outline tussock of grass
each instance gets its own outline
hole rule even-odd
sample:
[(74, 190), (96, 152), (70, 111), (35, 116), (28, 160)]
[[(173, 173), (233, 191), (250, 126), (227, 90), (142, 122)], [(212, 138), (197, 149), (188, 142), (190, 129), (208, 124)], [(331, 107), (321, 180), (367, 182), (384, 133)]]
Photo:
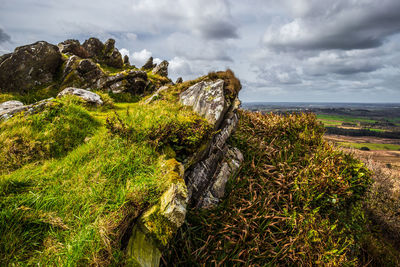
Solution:
[(241, 88), (241, 84), (239, 79), (236, 78), (232, 70), (228, 69), (226, 71), (212, 72), (207, 75), (211, 79), (223, 79), (225, 83), (224, 86), (224, 92), (226, 97), (231, 100), (238, 95), (239, 92)]
[(242, 112), (239, 127), (232, 141), (244, 154), (245, 160), (237, 180), (231, 183), (229, 195), (217, 209), (206, 211), (191, 210), (187, 217), (187, 221), (180, 231), (176, 240), (164, 254), (164, 264), (169, 265), (234, 265), (257, 266), (280, 265), (284, 266), (339, 265), (356, 265), (358, 261), (357, 255), (359, 247), (356, 242), (363, 229), (363, 214), (360, 208), (359, 201), (363, 196), (370, 181), (370, 173), (361, 163), (350, 156), (335, 150), (322, 139), (324, 130), (314, 115), (307, 114), (282, 116), (273, 114), (265, 115)]

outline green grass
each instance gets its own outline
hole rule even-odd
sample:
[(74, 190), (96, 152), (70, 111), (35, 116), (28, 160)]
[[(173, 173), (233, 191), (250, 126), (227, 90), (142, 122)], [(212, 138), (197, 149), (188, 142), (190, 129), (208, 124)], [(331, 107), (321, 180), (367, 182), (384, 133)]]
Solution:
[(124, 264), (123, 250), (121, 250), (123, 235), (130, 224), (147, 207), (155, 203), (168, 186), (165, 175), (170, 157), (184, 160), (204, 143), (211, 134), (212, 127), (190, 109), (173, 101), (159, 100), (147, 105), (140, 103), (118, 103), (105, 108), (100, 108), (85, 106), (73, 97), (53, 101), (49, 108), (32, 116), (18, 115), (0, 124), (1, 165), (6, 167), (0, 175), (0, 263), (7, 265), (78, 266)]
[(354, 117), (342, 115), (317, 115), (317, 118), (323, 121), (329, 121), (340, 122), (341, 125), (341, 122), (354, 123), (360, 122), (375, 123), (376, 121), (374, 120), (363, 118)]
[(371, 150), (386, 150), (391, 151), (395, 150), (396, 151), (400, 151), (400, 145), (392, 144), (387, 144), (369, 143), (361, 143), (343, 142), (337, 142), (342, 146), (349, 147), (359, 149), (363, 147), (366, 147), (370, 149)]
[(185, 223), (174, 242), (165, 252), (163, 257), (167, 266), (294, 266), (354, 266), (362, 263), (357, 259), (360, 252), (359, 238), (365, 233), (365, 218), (360, 203), (370, 183), (370, 173), (363, 164), (349, 155), (336, 150), (323, 140), (324, 129), (312, 114), (277, 115), (271, 114), (264, 115), (250, 112), (241, 112), (239, 126), (231, 142), (243, 152), (245, 160), (235, 181), (231, 181), (226, 199), (217, 208), (210, 210), (190, 210)]

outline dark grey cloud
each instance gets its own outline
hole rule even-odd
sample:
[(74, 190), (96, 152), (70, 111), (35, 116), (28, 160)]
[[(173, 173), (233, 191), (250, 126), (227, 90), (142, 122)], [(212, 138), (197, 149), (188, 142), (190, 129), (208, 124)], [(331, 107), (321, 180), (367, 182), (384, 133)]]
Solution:
[(294, 16), (290, 21), (282, 25), (275, 25), (269, 28), (264, 35), (263, 39), (263, 43), (267, 46), (276, 50), (290, 51), (297, 50), (315, 50), (340, 49), (345, 50), (375, 48), (381, 46), (387, 37), (400, 32), (400, 1), (396, 0), (388, 0), (376, 1), (366, 0), (350, 1), (346, 0), (330, 1), (315, 1), (297, 0), (295, 4), (292, 0), (287, 2), (293, 3), (292, 8)]
[(199, 29), (202, 35), (205, 39), (218, 40), (222, 39), (239, 38), (239, 37), (237, 33), (237, 27), (233, 24), (231, 22), (225, 21), (204, 21), (199, 25)]
[(0, 30), (0, 43), (9, 42), (11, 39), (10, 35), (9, 35), (5, 32), (4, 31), (1, 27)]

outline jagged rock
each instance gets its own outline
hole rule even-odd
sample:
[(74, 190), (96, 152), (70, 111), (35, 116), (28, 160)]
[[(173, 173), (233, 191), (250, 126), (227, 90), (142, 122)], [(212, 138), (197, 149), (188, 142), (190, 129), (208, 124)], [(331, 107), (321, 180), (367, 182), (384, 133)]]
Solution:
[(194, 111), (208, 120), (212, 124), (217, 128), (223, 118), (223, 116), (227, 110), (227, 106), (224, 95), (224, 80), (218, 80), (216, 81), (208, 82), (202, 81), (190, 87), (185, 91), (180, 94), (180, 102), (184, 105), (188, 106), (192, 106)]
[(225, 188), (227, 183), (231, 177), (235, 175), (240, 166), (243, 161), (243, 156), (239, 149), (229, 147), (227, 152), (224, 157), (223, 161), (219, 169), (215, 173), (212, 181), (210, 185), (208, 190), (206, 190), (206, 194), (204, 194), (203, 199), (199, 202), (198, 207), (203, 208), (214, 208), (225, 195)]
[(115, 48), (115, 40), (113, 39), (108, 39), (104, 45), (104, 56), (103, 54), (104, 60), (103, 58), (104, 63), (112, 67), (118, 68), (122, 68), (124, 63), (122, 57), (122, 56), (118, 50), (118, 49)]
[(154, 66), (155, 68), (157, 64), (153, 64), (153, 57), (150, 57), (142, 67), (141, 69), (144, 70), (150, 70), (154, 68)]
[(85, 41), (82, 45), (88, 53), (89, 55), (89, 57), (101, 57), (103, 54), (104, 49), (104, 45), (99, 39), (95, 38), (92, 37)]
[(58, 94), (57, 97), (61, 97), (67, 95), (75, 95), (81, 98), (87, 102), (87, 103), (99, 105), (103, 105), (103, 101), (102, 101), (100, 96), (97, 94), (90, 91), (78, 88), (69, 87), (65, 89)]
[(169, 76), (168, 75), (168, 65), (169, 65), (168, 61), (164, 60), (159, 65), (155, 66), (153, 70), (152, 71), (153, 74), (155, 74), (165, 77)]
[(123, 61), (124, 65), (129, 66), (130, 66), (129, 57), (130, 56), (126, 55), (123, 57)]
[(124, 63), (123, 62), (122, 56), (118, 50), (116, 49), (115, 49), (110, 53), (105, 55), (104, 58), (104, 63), (112, 67), (117, 68), (122, 68)]
[(161, 254), (160, 249), (166, 246), (173, 236), (173, 235), (183, 223), (186, 215), (187, 197), (187, 190), (183, 179), (184, 173), (184, 167), (174, 159), (170, 159), (166, 163), (170, 168), (165, 175), (170, 183), (167, 190), (163, 193), (158, 202), (142, 214), (135, 225), (128, 243), (127, 250), (128, 266), (159, 266)]
[(85, 59), (80, 61), (77, 67), (77, 70), (80, 76), (84, 79), (85, 83), (89, 85), (96, 84), (104, 75), (104, 74), (100, 68), (93, 61), (89, 59)]
[(226, 142), (236, 127), (238, 120), (237, 110), (234, 106), (226, 115), (219, 132), (212, 140), (208, 149), (202, 159), (192, 166), (185, 174), (185, 179), (188, 190), (189, 201), (191, 205), (199, 207), (202, 206), (203, 199), (207, 196), (213, 180), (214, 180), (220, 169), (222, 160), (228, 152), (228, 148)]
[(177, 184), (172, 184), (169, 188), (162, 196), (160, 200), (160, 211), (162, 215), (168, 219), (170, 223), (172, 223), (178, 229), (184, 222), (186, 214), (186, 208), (188, 199), (187, 198), (187, 192), (186, 188)]
[(61, 54), (57, 46), (42, 41), (33, 44), (19, 47), (10, 55), (7, 55), (0, 65), (0, 92), (26, 92), (30, 90), (35, 86), (49, 83), (53, 81), (56, 73), (62, 62)]
[(107, 40), (104, 45), (105, 49), (105, 53), (107, 54), (108, 53), (112, 53), (114, 51), (115, 45), (115, 40), (111, 38)]
[(182, 83), (183, 81), (182, 77), (181, 77), (177, 78), (177, 79), (175, 83), (176, 84)]
[(87, 58), (90, 56), (87, 50), (82, 46), (78, 40), (70, 39), (67, 40), (62, 42), (58, 44), (58, 45), (60, 52), (66, 54), (70, 54), (78, 56), (81, 58)]

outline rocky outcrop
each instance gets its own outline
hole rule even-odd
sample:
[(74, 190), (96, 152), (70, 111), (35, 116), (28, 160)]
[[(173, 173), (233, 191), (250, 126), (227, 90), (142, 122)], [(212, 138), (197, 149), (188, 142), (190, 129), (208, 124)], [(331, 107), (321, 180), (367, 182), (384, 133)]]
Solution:
[(133, 266), (159, 266), (161, 251), (168, 243), (171, 239), (173, 235), (184, 222), (186, 214), (186, 208), (188, 199), (187, 195), (187, 191), (183, 177), (184, 173), (184, 166), (173, 159), (165, 162), (166, 176), (166, 180), (169, 185), (167, 190), (163, 193), (158, 202), (149, 209), (139, 218), (132, 231), (127, 248), (128, 265)]
[(211, 208), (215, 207), (224, 196), (225, 194), (226, 185), (230, 178), (233, 178), (236, 174), (240, 166), (243, 161), (243, 156), (239, 149), (232, 147), (228, 146), (224, 148), (228, 149), (227, 150), (224, 155), (223, 160), (214, 173), (211, 182), (205, 192), (198, 201), (198, 206), (202, 208)]
[(29, 115), (30, 114), (34, 114), (44, 109), (44, 107), (54, 98), (48, 98), (50, 99), (45, 99), (30, 105), (23, 105), (23, 103), (19, 101), (15, 101), (15, 100), (5, 102), (1, 104), (0, 105), (0, 120), (6, 120), (12, 117), (16, 114), (22, 112), (24, 112)]
[[(128, 55), (123, 58), (121, 54), (115, 47), (115, 40), (109, 39), (103, 44), (98, 38), (90, 38), (82, 44), (77, 40), (70, 39), (60, 43), (56, 46), (43, 42), (39, 42), (29, 45), (16, 48), (14, 53), (4, 55), (0, 57), (0, 92), (9, 92), (26, 93), (50, 86), (62, 89), (69, 87), (75, 87), (85, 89), (95, 89), (99, 90), (110, 91), (115, 94), (122, 93), (130, 93), (138, 95), (155, 90), (170, 80), (168, 79), (164, 80), (160, 83), (159, 79), (152, 79), (157, 84), (152, 84), (149, 80), (145, 71), (137, 71), (135, 67), (130, 65)], [(157, 74), (166, 76), (168, 63), (164, 62), (157, 71)], [(153, 69), (154, 65), (151, 58), (148, 65)]]
[(150, 57), (142, 67), (141, 69), (144, 70), (151, 70), (156, 67), (157, 64), (153, 64), (153, 57)]
[(0, 92), (26, 92), (34, 87), (44, 85), (53, 81), (58, 70), (62, 62), (61, 54), (57, 46), (42, 41), (36, 43), (16, 48), (14, 52), (3, 60), (0, 65)]
[(57, 97), (62, 97), (66, 95), (73, 95), (77, 96), (82, 99), (86, 102), (90, 104), (98, 105), (99, 106), (103, 105), (103, 102), (100, 96), (97, 94), (90, 91), (78, 88), (69, 87), (65, 89), (58, 94)]
[(185, 91), (180, 95), (180, 102), (184, 105), (193, 107), (193, 110), (208, 120), (212, 124), (217, 128), (219, 125), (228, 107), (224, 95), (224, 80), (217, 80), (208, 82), (202, 81), (192, 86)]
[(182, 104), (192, 106), (194, 111), (201, 115), (214, 125), (214, 129), (219, 130), (217, 134), (211, 139), (207, 149), (198, 157), (201, 159), (187, 169), (185, 173), (185, 179), (188, 190), (189, 201), (190, 205), (202, 208), (215, 206), (223, 195), (225, 189), (225, 185), (228, 180), (237, 170), (242, 161), (242, 157), (239, 150), (227, 146), (227, 141), (235, 129), (238, 121), (237, 109), (240, 103), (236, 95), (233, 100), (227, 99), (224, 94), (224, 80), (218, 80), (209, 82), (202, 81), (190, 87), (180, 95), (180, 100)]
[(115, 68), (122, 68), (124, 64), (122, 57), (122, 56), (118, 50), (118, 49), (115, 48), (115, 40), (113, 39), (108, 39), (105, 44), (104, 47), (103, 62), (108, 65)]
[(164, 60), (152, 70), (152, 73), (155, 74), (165, 77), (169, 76), (168, 75), (168, 65), (169, 65), (168, 61)]

